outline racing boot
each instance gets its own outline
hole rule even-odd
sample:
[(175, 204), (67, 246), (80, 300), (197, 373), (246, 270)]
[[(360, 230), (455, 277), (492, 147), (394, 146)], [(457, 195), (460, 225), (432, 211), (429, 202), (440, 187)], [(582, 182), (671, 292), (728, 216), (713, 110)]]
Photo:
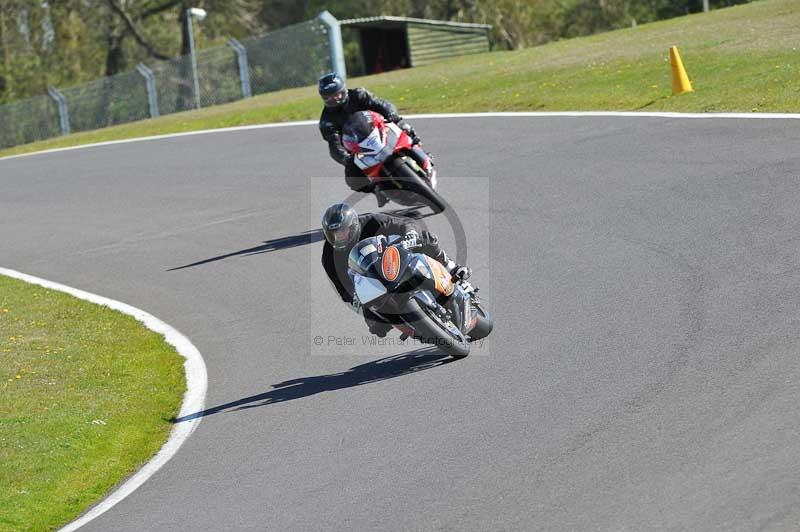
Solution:
[(375, 189), (374, 192), (377, 202), (379, 208), (383, 207), (385, 205), (390, 201), (389, 199), (384, 193), (381, 189)]
[(364, 319), (367, 323), (368, 327), (370, 333), (375, 335), (383, 339), (392, 328), (393, 328), (391, 324), (380, 322), (375, 321), (368, 319)]

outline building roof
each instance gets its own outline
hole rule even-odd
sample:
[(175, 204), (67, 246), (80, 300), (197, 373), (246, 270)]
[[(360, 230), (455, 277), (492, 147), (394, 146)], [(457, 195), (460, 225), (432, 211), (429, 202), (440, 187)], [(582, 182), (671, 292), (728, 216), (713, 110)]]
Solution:
[(341, 20), (339, 25), (358, 27), (382, 27), (401, 26), (409, 23), (416, 24), (422, 24), (434, 26), (442, 26), (463, 29), (478, 29), (487, 30), (491, 28), (491, 25), (483, 24), (466, 23), (416, 18), (395, 16), (375, 16), (373, 17), (367, 17)]

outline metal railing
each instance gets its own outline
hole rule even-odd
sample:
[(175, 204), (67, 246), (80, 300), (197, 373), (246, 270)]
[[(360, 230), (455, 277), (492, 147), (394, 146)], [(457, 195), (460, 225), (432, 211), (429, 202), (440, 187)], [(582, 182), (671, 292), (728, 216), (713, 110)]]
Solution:
[[(79, 131), (91, 130), (196, 108), (191, 57), (187, 55), (170, 60), (138, 65), (135, 70), (61, 90), (50, 88), (48, 96), (40, 96), (0, 106), (0, 149)], [(224, 46), (199, 50), (196, 55), (200, 107), (217, 105), (263, 93), (314, 84), (320, 75), (333, 69), (341, 72), (342, 56), (341, 40), (336, 20), (325, 11), (319, 18), (239, 41), (232, 39)]]

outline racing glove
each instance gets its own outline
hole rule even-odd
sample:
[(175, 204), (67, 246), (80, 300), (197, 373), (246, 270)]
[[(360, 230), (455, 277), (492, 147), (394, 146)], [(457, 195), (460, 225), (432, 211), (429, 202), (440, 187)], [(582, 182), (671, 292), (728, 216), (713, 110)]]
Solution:
[(429, 231), (422, 231), (420, 239), (421, 243), (427, 245), (434, 246), (438, 245), (439, 240), (436, 234)]
[(452, 274), (455, 279), (462, 280), (466, 280), (471, 276), (472, 272), (469, 267), (456, 265), (456, 268)]
[(459, 265), (451, 260), (447, 260), (446, 266), (452, 277), (453, 281), (462, 280), (466, 280), (471, 276), (472, 272), (469, 267)]
[(385, 118), (389, 121), (395, 123), (402, 121), (402, 116), (401, 116), (396, 113), (391, 113)]
[(407, 250), (412, 249), (418, 246), (422, 243), (418, 234), (415, 230), (411, 230), (405, 235), (400, 244)]
[(412, 126), (406, 122), (401, 125), (401, 129), (407, 133), (411, 137), (413, 144), (421, 144), (421, 140)]

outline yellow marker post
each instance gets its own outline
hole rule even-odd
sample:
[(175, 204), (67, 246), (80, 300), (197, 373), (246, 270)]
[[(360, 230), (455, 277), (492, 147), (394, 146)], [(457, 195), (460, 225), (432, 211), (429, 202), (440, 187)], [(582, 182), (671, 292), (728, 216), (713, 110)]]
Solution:
[(679, 94), (693, 91), (692, 86), (684, 67), (677, 48), (675, 45), (670, 48), (670, 57), (672, 76), (672, 90), (673, 94)]

